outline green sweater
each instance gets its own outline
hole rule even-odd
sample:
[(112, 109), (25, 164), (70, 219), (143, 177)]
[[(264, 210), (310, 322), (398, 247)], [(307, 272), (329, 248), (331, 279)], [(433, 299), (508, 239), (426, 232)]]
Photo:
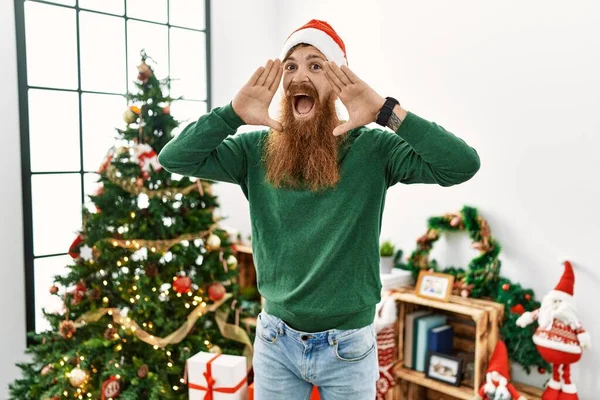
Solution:
[(157, 159), (167, 171), (183, 175), (239, 184), (249, 203), (251, 221), (253, 258), (256, 268), (258, 290), (265, 300), (265, 311), (282, 319), (294, 329), (310, 332), (317, 332), (335, 328), (340, 329), (360, 328), (373, 322), (376, 304), (380, 301), (381, 293), (379, 243), (382, 219), (387, 189), (397, 183), (436, 183), (442, 186), (450, 186), (467, 181), (479, 170), (480, 162), (477, 152), (462, 140), (438, 125), (409, 112), (396, 133), (380, 129), (371, 129), (364, 126), (350, 131), (348, 139), (340, 150), (340, 179), (337, 187), (316, 193), (309, 190), (277, 189), (265, 181), (265, 170), (261, 160), (261, 143), (269, 131), (263, 130), (234, 135), (243, 122), (230, 105), (215, 109), (189, 125), (163, 148)]

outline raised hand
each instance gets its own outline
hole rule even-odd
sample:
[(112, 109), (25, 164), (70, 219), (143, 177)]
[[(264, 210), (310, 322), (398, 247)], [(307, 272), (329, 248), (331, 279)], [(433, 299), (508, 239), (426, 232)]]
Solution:
[(234, 97), (232, 104), (234, 110), (237, 114), (246, 124), (253, 125), (263, 125), (268, 126), (278, 131), (284, 130), (281, 123), (270, 118), (268, 111), (271, 102), (282, 78), (283, 70), (280, 59), (269, 60), (264, 67), (259, 67), (254, 73), (249, 80)]
[(347, 109), (349, 114), (349, 120), (334, 129), (333, 134), (337, 136), (350, 130), (376, 121), (378, 112), (385, 103), (385, 99), (374, 91), (371, 87), (359, 78), (346, 66), (338, 67), (333, 61), (325, 63), (325, 69), (327, 78), (333, 89)]

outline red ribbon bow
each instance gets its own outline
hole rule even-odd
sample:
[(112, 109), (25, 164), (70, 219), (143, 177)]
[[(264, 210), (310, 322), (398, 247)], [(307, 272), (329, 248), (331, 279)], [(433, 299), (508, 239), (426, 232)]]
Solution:
[(202, 390), (206, 391), (204, 398), (204, 400), (213, 400), (214, 392), (225, 393), (234, 393), (238, 391), (247, 381), (247, 377), (244, 377), (235, 387), (229, 388), (222, 387), (214, 388), (215, 380), (212, 376), (212, 368), (211, 363), (222, 354), (218, 354), (208, 361), (206, 370), (204, 373), (205, 378), (207, 383), (206, 387), (192, 383), (188, 383), (188, 388), (198, 390)]

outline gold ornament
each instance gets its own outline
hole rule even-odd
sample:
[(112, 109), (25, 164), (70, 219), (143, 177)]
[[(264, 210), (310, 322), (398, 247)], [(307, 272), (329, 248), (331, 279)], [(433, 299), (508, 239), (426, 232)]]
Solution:
[(222, 354), (222, 349), (217, 345), (212, 345), (208, 350), (208, 352), (215, 354)]
[(238, 261), (236, 257), (234, 255), (230, 255), (227, 259), (227, 263), (228, 267), (234, 270), (236, 269), (238, 265)]
[(207, 247), (209, 251), (213, 251), (219, 249), (221, 244), (221, 240), (220, 237), (212, 233), (211, 233), (207, 239), (206, 242)]
[(127, 109), (124, 113), (123, 115), (123, 119), (127, 124), (131, 124), (135, 122), (137, 120), (137, 116), (131, 109)]
[(80, 368), (76, 367), (70, 372), (69, 377), (70, 384), (74, 387), (79, 387), (86, 381), (88, 377), (88, 373)]

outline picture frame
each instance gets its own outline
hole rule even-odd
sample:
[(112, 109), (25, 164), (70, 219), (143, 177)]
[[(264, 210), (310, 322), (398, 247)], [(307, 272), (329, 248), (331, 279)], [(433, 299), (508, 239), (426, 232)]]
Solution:
[(426, 377), (432, 379), (455, 386), (460, 386), (461, 384), (463, 369), (463, 359), (446, 354), (434, 352), (429, 352), (427, 358), (425, 373)]
[(454, 280), (454, 276), (449, 274), (437, 273), (422, 270), (419, 274), (415, 290), (417, 296), (445, 302), (448, 302), (453, 288)]

